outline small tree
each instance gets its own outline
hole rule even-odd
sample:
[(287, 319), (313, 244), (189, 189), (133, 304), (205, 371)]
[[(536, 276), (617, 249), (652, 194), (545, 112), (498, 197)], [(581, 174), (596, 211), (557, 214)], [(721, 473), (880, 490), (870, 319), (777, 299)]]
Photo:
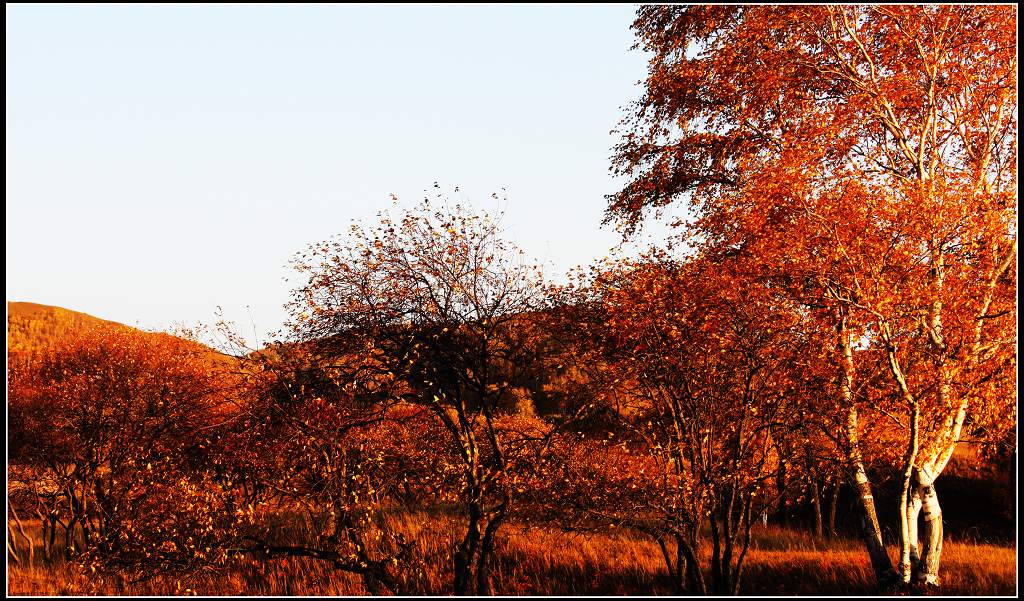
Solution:
[(63, 532), (63, 551), (94, 567), (124, 574), (136, 580), (152, 575), (154, 565), (170, 572), (206, 562), (224, 525), (188, 510), (198, 506), (215, 512), (217, 491), (207, 487), (203, 479), (210, 461), (203, 448), (202, 431), (211, 424), (223, 401), (224, 377), (209, 362), (209, 349), (169, 335), (145, 333), (124, 328), (103, 327), (70, 335), (23, 366), (11, 371), (9, 409), (14, 427), (8, 434), (15, 452), (10, 459), (22, 468), (15, 470), (35, 499), (43, 525), (44, 547), (48, 554), (57, 541), (58, 526)]
[[(388, 501), (395, 499), (401, 482), (410, 476), (405, 445), (408, 427), (416, 427), (416, 418), (399, 405), (393, 377), (371, 382), (352, 368), (355, 363), (336, 361), (325, 367), (306, 346), (276, 344), (247, 355), (239, 365), (249, 382), (232, 419), (220, 429), (215, 443), (217, 479), (233, 490), (233, 510), (244, 517), (226, 537), (234, 542), (233, 552), (270, 561), (285, 557), (305, 557), (326, 562), (336, 569), (360, 575), (368, 594), (407, 594), (418, 590), (414, 572), (409, 568), (412, 541), (392, 526), (386, 512)], [(280, 515), (303, 516), (306, 528), (281, 528), (276, 523)]]
[[(695, 259), (677, 261), (661, 255), (601, 271), (576, 299), (574, 314), (580, 353), (598, 353), (609, 377), (594, 403), (602, 407), (609, 427), (604, 435), (558, 435), (555, 439), (558, 461), (550, 467), (553, 509), (577, 516), (580, 524), (604, 523), (628, 526), (646, 533), (658, 541), (677, 592), (738, 594), (753, 516), (772, 503), (775, 480), (788, 456), (779, 457), (772, 445), (798, 417), (805, 396), (796, 393), (792, 366), (807, 344), (800, 336), (798, 315), (780, 297), (737, 278), (732, 266)], [(591, 307), (591, 319), (579, 320), (579, 307)], [(709, 561), (702, 550), (710, 542)]]
[(354, 224), (347, 237), (313, 245), (295, 260), (295, 268), (309, 280), (295, 291), (291, 305), (292, 331), (297, 339), (310, 342), (323, 356), (354, 362), (370, 378), (396, 378), (409, 385), (402, 398), (429, 411), (444, 432), (442, 454), (450, 454), (453, 461), (440, 463), (454, 468), (458, 503), (466, 513), (466, 531), (454, 554), (454, 593), (459, 594), (490, 594), (489, 568), (498, 530), (508, 515), (513, 499), (509, 485), (510, 450), (497, 425), (503, 403), (520, 384), (538, 354), (532, 330), (522, 324), (543, 303), (540, 269), (524, 261), (523, 254), (502, 239), (498, 222), (486, 214), (476, 214), (459, 205), (436, 208), (426, 200), (418, 207), (402, 211), (397, 221), (382, 213), (377, 224), (367, 227)]

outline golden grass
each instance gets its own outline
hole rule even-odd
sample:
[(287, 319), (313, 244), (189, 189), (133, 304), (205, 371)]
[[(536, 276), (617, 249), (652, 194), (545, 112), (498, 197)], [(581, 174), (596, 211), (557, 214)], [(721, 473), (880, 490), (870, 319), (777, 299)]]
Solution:
[[(657, 544), (627, 531), (586, 536), (568, 534), (546, 528), (510, 525), (498, 545), (494, 573), (495, 593), (509, 595), (579, 595), (670, 594), (671, 590)], [(202, 573), (185, 582), (159, 575), (141, 584), (125, 585), (82, 573), (75, 565), (61, 561), (46, 564), (37, 556), (35, 566), (8, 565), (8, 593), (14, 595), (162, 595), (185, 594), (216, 595), (358, 595), (366, 593), (359, 577), (331, 569), (328, 564), (303, 557), (267, 561), (242, 557), (217, 572)], [(746, 594), (821, 594), (846, 595), (875, 593), (868, 559), (857, 540), (817, 541), (803, 533), (770, 527), (754, 529), (755, 539), (747, 559), (741, 593)], [(1012, 547), (946, 541), (940, 575), (943, 594), (968, 595), (1013, 595), (1016, 582), (1016, 550)], [(451, 554), (460, 522), (443, 514), (418, 512), (395, 516), (396, 526), (417, 539), (414, 563), (421, 594), (449, 594), (452, 575)], [(31, 536), (38, 540), (39, 524), (25, 523)]]

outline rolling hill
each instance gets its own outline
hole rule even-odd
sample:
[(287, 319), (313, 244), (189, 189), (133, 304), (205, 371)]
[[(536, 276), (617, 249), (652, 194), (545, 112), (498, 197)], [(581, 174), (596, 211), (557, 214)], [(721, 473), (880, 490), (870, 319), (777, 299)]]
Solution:
[(15, 302), (7, 301), (7, 343), (9, 352), (37, 351), (51, 346), (70, 332), (89, 329), (99, 326), (130, 327), (119, 323), (102, 319), (83, 313), (59, 307), (27, 302)]
[[(68, 334), (101, 326), (140, 331), (135, 328), (116, 322), (99, 318), (88, 314), (59, 307), (28, 302), (17, 302), (7, 301), (7, 349), (9, 354), (26, 353), (35, 353), (51, 347)], [(218, 363), (233, 362), (234, 358), (200, 344), (211, 360)], [(171, 334), (144, 332), (145, 334), (155, 336), (167, 336)]]

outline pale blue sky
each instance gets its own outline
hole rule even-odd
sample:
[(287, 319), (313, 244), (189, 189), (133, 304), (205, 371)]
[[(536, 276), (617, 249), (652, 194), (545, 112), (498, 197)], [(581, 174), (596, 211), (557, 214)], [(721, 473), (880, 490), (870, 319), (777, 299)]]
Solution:
[(605, 254), (619, 240), (612, 228), (599, 228), (607, 194), (616, 188), (608, 171), (613, 129), (625, 105), (639, 96), (646, 56), (631, 48), (634, 5), (498, 6), (25, 6), (6, 8), (6, 137), (7, 299), (53, 304), (149, 329), (212, 320), (217, 305), (251, 331), (248, 306), (260, 335), (279, 327), (288, 293), (286, 262), (308, 244), (345, 230), (351, 219), (368, 219), (395, 194), (411, 205), (436, 181), (479, 207), (492, 208), (491, 192), (506, 188), (509, 236), (556, 275)]

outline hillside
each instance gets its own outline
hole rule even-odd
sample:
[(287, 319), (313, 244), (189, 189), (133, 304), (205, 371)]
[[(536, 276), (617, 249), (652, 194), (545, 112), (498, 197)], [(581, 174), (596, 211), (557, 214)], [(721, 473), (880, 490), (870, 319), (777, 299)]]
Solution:
[(7, 342), (9, 352), (34, 351), (50, 347), (70, 332), (84, 330), (99, 326), (129, 327), (119, 323), (106, 320), (83, 313), (59, 307), (27, 302), (7, 302), (8, 319)]
[[(32, 353), (47, 349), (72, 332), (81, 331), (101, 326), (137, 330), (129, 326), (60, 307), (28, 302), (7, 302), (8, 319), (7, 344), (9, 354), (28, 352)], [(208, 352), (210, 360), (217, 363), (231, 362), (235, 359), (207, 347), (203, 346), (204, 352)], [(170, 334), (145, 332), (153, 336), (165, 336)]]

